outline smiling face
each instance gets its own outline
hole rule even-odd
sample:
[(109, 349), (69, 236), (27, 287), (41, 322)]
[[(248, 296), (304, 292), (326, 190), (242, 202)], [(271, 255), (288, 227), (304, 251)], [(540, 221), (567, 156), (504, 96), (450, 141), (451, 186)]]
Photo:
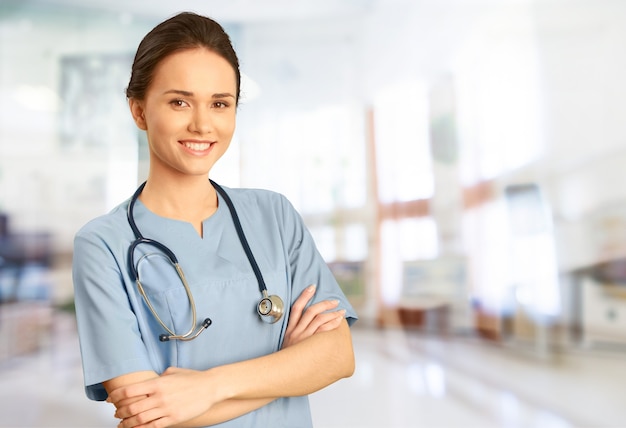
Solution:
[(192, 175), (206, 177), (213, 166), (228, 148), (235, 130), (237, 85), (235, 72), (229, 62), (219, 55), (205, 48), (196, 48), (176, 52), (163, 59), (154, 70), (153, 78), (143, 100), (129, 99), (132, 114), (137, 126), (147, 132), (150, 151), (150, 176), (172, 177)]

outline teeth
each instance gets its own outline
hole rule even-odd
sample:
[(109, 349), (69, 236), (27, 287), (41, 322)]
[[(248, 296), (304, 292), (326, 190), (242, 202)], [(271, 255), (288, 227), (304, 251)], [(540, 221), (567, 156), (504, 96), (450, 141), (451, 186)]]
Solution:
[(192, 150), (198, 151), (202, 151), (205, 150), (209, 148), (211, 144), (209, 143), (197, 143), (185, 142), (184, 145), (188, 148)]

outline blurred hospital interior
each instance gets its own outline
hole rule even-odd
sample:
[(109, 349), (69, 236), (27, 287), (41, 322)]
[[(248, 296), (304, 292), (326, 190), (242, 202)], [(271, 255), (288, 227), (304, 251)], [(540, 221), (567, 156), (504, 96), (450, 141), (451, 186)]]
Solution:
[(91, 402), (84, 396), (73, 304), (71, 270), (73, 237), (80, 226), (130, 197), (147, 172), (147, 140), (131, 120), (124, 94), (136, 45), (153, 26), (183, 9), (205, 14), (221, 22), (233, 40), (244, 74), (234, 142), (211, 176), (225, 186), (265, 188), (285, 194), (302, 215), (319, 248), (361, 319), (352, 328), (357, 367), (354, 376), (310, 396), (315, 427), (617, 427), (626, 425), (623, 386), (626, 380), (626, 195), (626, 2), (619, 0), (148, 0), (0, 0), (0, 402), (0, 427), (115, 427), (112, 405)]

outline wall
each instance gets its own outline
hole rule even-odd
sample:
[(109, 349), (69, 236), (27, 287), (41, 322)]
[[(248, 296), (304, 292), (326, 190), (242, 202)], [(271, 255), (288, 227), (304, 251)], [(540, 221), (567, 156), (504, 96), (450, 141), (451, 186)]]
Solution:
[[(625, 193), (619, 184), (626, 159), (626, 127), (621, 117), (626, 85), (622, 78), (626, 67), (625, 32), (626, 5), (615, 0), (473, 1), (373, 1), (353, 14), (288, 21), (256, 21), (233, 25), (243, 71), (251, 78), (250, 97), (240, 106), (239, 128), (231, 165), (241, 166), (240, 184), (283, 191), (300, 206), (308, 197), (300, 189), (316, 187), (325, 174), (320, 168), (317, 177), (303, 175), (302, 163), (289, 161), (304, 152), (299, 144), (321, 145), (329, 126), (306, 121), (301, 138), (285, 139), (286, 129), (272, 126), (331, 106), (343, 106), (350, 112), (334, 126), (346, 130), (327, 151), (328, 158), (335, 156), (342, 140), (365, 145), (370, 133), (367, 115), (383, 90), (396, 89), (399, 103), (409, 92), (402, 89), (417, 86), (426, 94), (443, 80), (451, 82), (456, 92), (459, 156), (475, 160), (454, 165), (439, 177), (453, 177), (456, 168), (467, 182), (448, 182), (447, 190), (459, 191), (458, 186), (488, 180), (497, 199), (510, 184), (536, 182), (545, 191), (554, 220), (559, 272), (565, 272), (626, 253)], [(22, 230), (52, 230), (59, 251), (68, 252), (77, 227), (130, 194), (138, 177), (129, 169), (135, 160), (137, 136), (124, 131), (124, 137), (104, 148), (84, 147), (64, 148), (59, 136), (60, 59), (74, 55), (132, 53), (141, 37), (160, 18), (119, 13), (92, 13), (87, 10), (42, 8), (9, 1), (0, 8), (0, 93), (7, 102), (0, 105), (0, 209), (12, 215), (12, 227)], [(356, 215), (371, 226), (373, 206), (370, 199)], [(342, 159), (366, 159), (365, 147), (341, 154)], [(369, 165), (358, 179), (372, 197)], [(447, 201), (440, 199), (439, 211), (445, 214)], [(370, 298), (378, 299), (376, 288), (370, 288)], [(375, 245), (375, 236), (368, 235), (368, 245)]]
[[(0, 92), (7, 101), (0, 106), (0, 209), (10, 213), (11, 228), (20, 231), (51, 231), (59, 251), (69, 251), (77, 225), (111, 207), (111, 201), (107, 199), (109, 176), (124, 175), (124, 161), (130, 151), (136, 157), (136, 136), (124, 139), (111, 138), (107, 147), (95, 147), (85, 143), (70, 147), (64, 146), (60, 136), (60, 118), (64, 101), (61, 97), (61, 83), (60, 64), (63, 58), (82, 56), (131, 55), (149, 24), (135, 21), (127, 21), (123, 14), (109, 14), (87, 15), (79, 10), (69, 10), (39, 7), (29, 8), (28, 4), (11, 7), (11, 2), (0, 7)], [(125, 123), (101, 123), (98, 132), (116, 137)], [(122, 86), (119, 90), (118, 111), (125, 103)], [(119, 199), (119, 193), (112, 196)]]

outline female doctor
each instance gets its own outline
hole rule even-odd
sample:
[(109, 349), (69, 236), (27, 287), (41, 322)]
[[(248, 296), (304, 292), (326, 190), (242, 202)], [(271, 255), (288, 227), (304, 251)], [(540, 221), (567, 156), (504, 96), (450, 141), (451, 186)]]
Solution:
[(217, 425), (227, 427), (312, 427), (307, 395), (353, 373), (354, 359), (349, 326), (357, 317), (322, 259), (299, 215), (281, 194), (260, 190), (224, 188), (208, 179), (211, 169), (228, 148), (234, 131), (240, 87), (239, 63), (228, 36), (216, 21), (191, 13), (181, 13), (159, 24), (139, 43), (127, 92), (131, 114), (137, 126), (148, 134), (150, 157), (149, 176), (134, 196), (107, 214), (88, 223), (76, 234), (73, 269), (78, 327), (87, 397), (114, 403), (121, 427), (196, 427)]

